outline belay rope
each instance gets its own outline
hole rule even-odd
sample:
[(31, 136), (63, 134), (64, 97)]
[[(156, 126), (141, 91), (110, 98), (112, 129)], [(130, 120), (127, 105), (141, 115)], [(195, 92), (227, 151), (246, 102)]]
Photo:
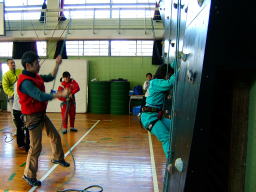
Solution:
[[(87, 188), (81, 190), (75, 189), (71, 189), (57, 190), (57, 192), (66, 192), (70, 191), (86, 192), (103, 192), (103, 188), (101, 186), (97, 185), (92, 185), (88, 187), (85, 187)], [(62, 35), (58, 38), (61, 38), (66, 30), (67, 30), (66, 34), (64, 38), (60, 53), (61, 56), (64, 50), (64, 46), (67, 38), (67, 35), (69, 32), (71, 21), (71, 19), (70, 19), (67, 25), (61, 34)], [(15, 134), (14, 134), (11, 132), (5, 132), (3, 133), (8, 133), (11, 135), (9, 141), (7, 135), (3, 135), (6, 137), (4, 139), (5, 143), (9, 143), (13, 141)], [(66, 139), (66, 144), (71, 155), (74, 163), (74, 169), (73, 176), (76, 169), (76, 166), (74, 156), (72, 153), (72, 151)], [(67, 105), (65, 113), (65, 118), (67, 118), (68, 113), (70, 106), (70, 102), (68, 99), (67, 104)], [(56, 74), (51, 91), (52, 92), (53, 92), (55, 85), (57, 74)], [(39, 39), (39, 37), (34, 26), (32, 22), (31, 22), (33, 29), (38, 39)], [(57, 27), (57, 25), (58, 27), (60, 20), (54, 29), (52, 36), (53, 39), (53, 37)], [(40, 65), (42, 66), (46, 59), (42, 60), (41, 61)], [(52, 51), (54, 47), (52, 47), (50, 51), (50, 52)], [(62, 129), (63, 123), (62, 125), (61, 123), (61, 131)], [(71, 179), (70, 177), (69, 181)], [(66, 181), (65, 183), (67, 183)], [(90, 188), (90, 191), (89, 190)]]
[[(81, 190), (75, 189), (70, 189), (60, 190), (56, 192), (70, 192), (74, 191), (79, 192), (103, 192), (103, 188), (101, 186), (97, 185), (94, 185), (90, 186), (86, 188)], [(90, 191), (88, 190), (91, 189)]]
[[(101, 186), (97, 185), (92, 185), (82, 190), (72, 189), (56, 190), (59, 192), (73, 191), (90, 192), (103, 192), (103, 188)], [(63, 39), (63, 43), (61, 47), (61, 49), (59, 55), (62, 55), (67, 37), (67, 36), (69, 33), (69, 31), (71, 23), (71, 18), (63, 31), (60, 36), (59, 39), (63, 36), (63, 35), (66, 30), (66, 33)], [(73, 176), (69, 178), (69, 180), (73, 177), (76, 169), (76, 166), (75, 159), (70, 146), (69, 145), (67, 140), (66, 139), (66, 144), (71, 155), (74, 163), (74, 169)], [(64, 118), (68, 118), (67, 117), (69, 110), (70, 106), (70, 102), (71, 101), (67, 100), (67, 105), (65, 113)], [(55, 84), (58, 71), (57, 71), (53, 84), (51, 91), (53, 94), (54, 90)], [(54, 29), (52, 36), (53, 39), (53, 37), (55, 32), (58, 25), (59, 25), (60, 22), (60, 20)], [(46, 59), (45, 59), (39, 64), (42, 66)], [(62, 130), (63, 126), (63, 122), (62, 122), (60, 130)], [(38, 36), (35, 30), (36, 37), (37, 36), (38, 38)], [(93, 191), (89, 191), (90, 188)], [(34, 30), (34, 25), (32, 25)], [(51, 48), (50, 53), (52, 50)], [(67, 183), (66, 181), (65, 183)]]

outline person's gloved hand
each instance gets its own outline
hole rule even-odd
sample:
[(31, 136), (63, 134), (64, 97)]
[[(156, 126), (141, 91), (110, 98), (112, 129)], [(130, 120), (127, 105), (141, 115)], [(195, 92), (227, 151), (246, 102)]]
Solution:
[(65, 89), (62, 91), (58, 91), (54, 96), (54, 98), (64, 97), (64, 98), (69, 96), (70, 92), (70, 89)]

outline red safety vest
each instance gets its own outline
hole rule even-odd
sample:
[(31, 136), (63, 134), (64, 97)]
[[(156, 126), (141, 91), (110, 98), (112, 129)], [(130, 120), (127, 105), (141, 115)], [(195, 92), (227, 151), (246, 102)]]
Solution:
[(20, 87), (21, 83), (25, 80), (30, 80), (34, 82), (36, 86), (37, 87), (43, 92), (45, 92), (45, 89), (44, 82), (40, 75), (36, 74), (36, 77), (34, 77), (28, 76), (24, 74), (20, 74), (20, 75), (17, 82), (17, 90), (19, 97), (19, 101), (21, 105), (21, 110), (22, 114), (32, 114), (40, 112), (46, 112), (47, 102), (41, 102), (20, 91)]

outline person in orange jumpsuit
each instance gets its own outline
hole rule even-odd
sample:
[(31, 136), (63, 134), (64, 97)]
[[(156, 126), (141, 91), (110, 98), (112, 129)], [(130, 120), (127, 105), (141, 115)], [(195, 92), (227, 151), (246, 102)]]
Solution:
[(74, 126), (75, 122), (76, 108), (75, 94), (80, 90), (79, 84), (73, 79), (71, 77), (70, 73), (67, 71), (63, 72), (63, 74), (61, 80), (60, 78), (61, 84), (58, 88), (58, 91), (61, 91), (65, 89), (69, 89), (70, 91), (70, 95), (66, 98), (61, 97), (58, 99), (62, 101), (60, 105), (61, 106), (62, 120), (62, 133), (65, 134), (67, 133), (68, 116), (69, 116), (70, 126), (70, 131), (76, 132), (78, 131)]

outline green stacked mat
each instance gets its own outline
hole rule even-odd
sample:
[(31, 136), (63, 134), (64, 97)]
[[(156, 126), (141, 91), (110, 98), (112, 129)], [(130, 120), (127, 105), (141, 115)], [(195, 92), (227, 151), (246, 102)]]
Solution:
[(106, 81), (94, 81), (89, 83), (89, 112), (99, 114), (109, 114), (110, 112), (110, 82)]
[(129, 108), (128, 110), (129, 104), (129, 95), (130, 83), (125, 81), (113, 81), (112, 83), (111, 81), (110, 92), (110, 113), (113, 114), (128, 114)]

